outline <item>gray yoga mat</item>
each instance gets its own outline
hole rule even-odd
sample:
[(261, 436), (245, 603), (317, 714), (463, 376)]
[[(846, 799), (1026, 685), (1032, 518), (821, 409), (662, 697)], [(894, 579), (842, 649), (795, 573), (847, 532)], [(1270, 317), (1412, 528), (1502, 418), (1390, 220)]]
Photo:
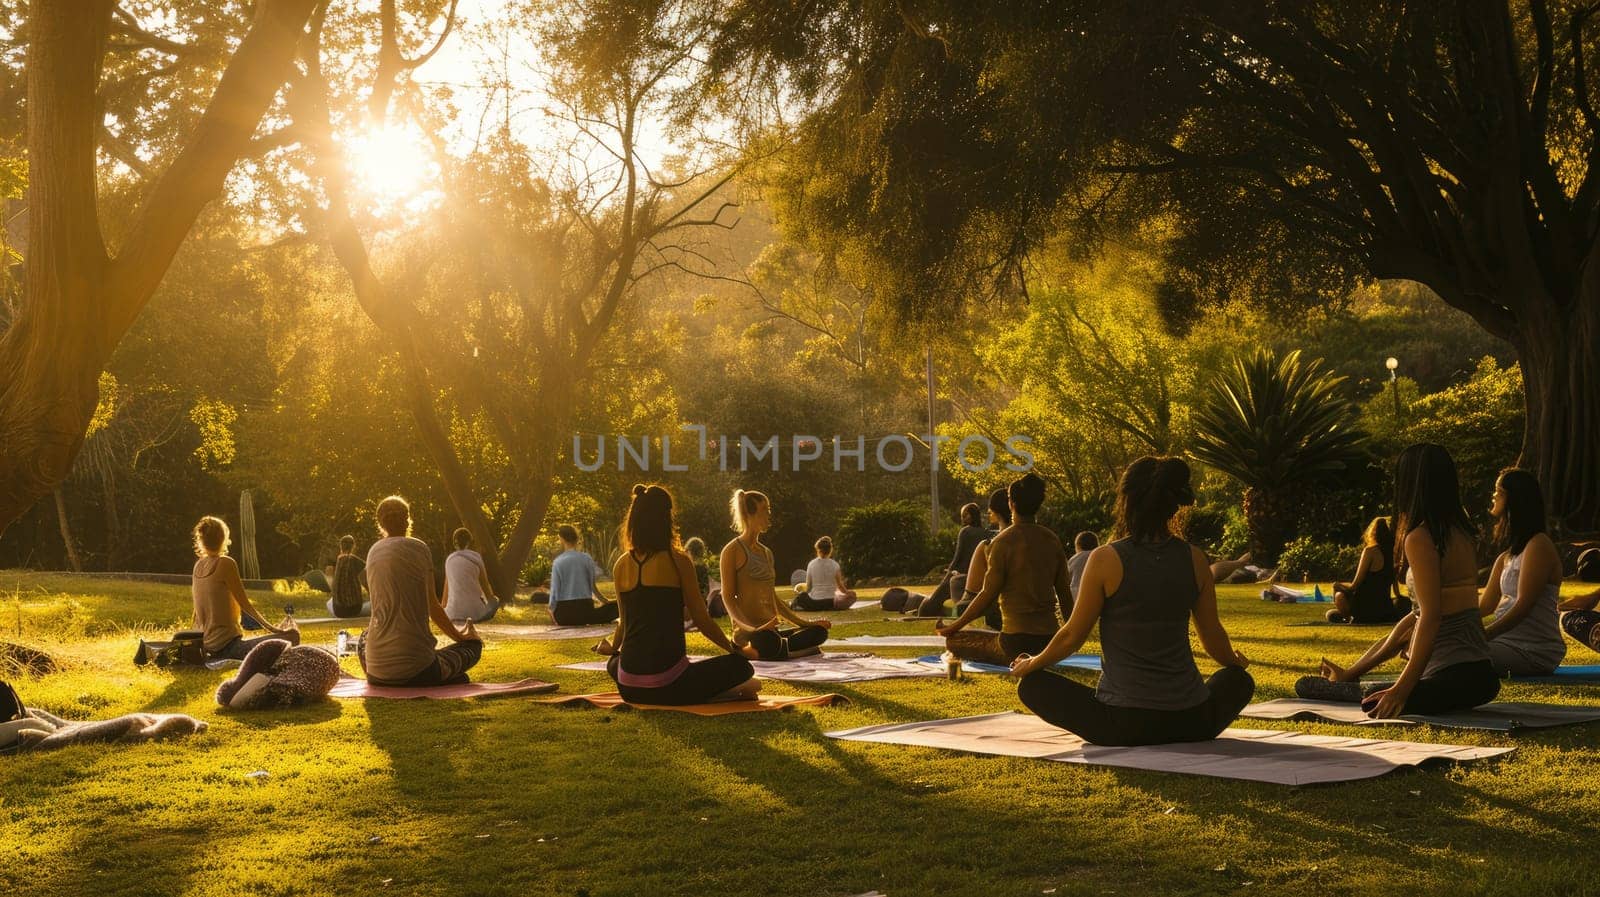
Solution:
[(946, 644), (945, 638), (935, 635), (909, 635), (905, 636), (895, 635), (884, 636), (870, 635), (862, 635), (853, 637), (834, 639), (830, 638), (828, 644), (838, 645), (892, 647), (944, 648)]
[(1505, 732), (1528, 728), (1544, 728), (1600, 721), (1600, 707), (1555, 705), (1523, 702), (1495, 702), (1467, 711), (1435, 715), (1409, 714), (1393, 719), (1371, 719), (1357, 704), (1292, 698), (1285, 698), (1249, 705), (1240, 714), (1245, 718), (1283, 720), (1315, 720), (1364, 726), (1429, 724), (1440, 727)]
[(563, 626), (484, 623), (475, 626), (480, 635), (502, 639), (533, 640), (597, 639), (612, 635), (616, 629), (614, 625)]
[[(947, 675), (943, 666), (935, 667), (910, 659), (883, 658), (867, 654), (822, 654), (782, 661), (752, 661), (756, 676), (765, 679), (789, 682), (846, 683), (897, 678), (937, 678)], [(560, 669), (604, 671), (605, 661), (586, 661), (578, 663), (559, 665)], [(707, 659), (702, 657), (691, 657), (692, 661)]]
[(1291, 785), (1321, 784), (1370, 778), (1433, 760), (1464, 762), (1503, 755), (1514, 748), (1462, 746), (1323, 736), (1272, 730), (1228, 729), (1214, 741), (1142, 747), (1105, 747), (1092, 745), (1033, 716), (1014, 713), (1001, 713), (983, 716), (872, 726), (826, 733), (830, 737), (845, 740), (942, 748), (982, 754), (1025, 757), (1058, 762), (1119, 767)]

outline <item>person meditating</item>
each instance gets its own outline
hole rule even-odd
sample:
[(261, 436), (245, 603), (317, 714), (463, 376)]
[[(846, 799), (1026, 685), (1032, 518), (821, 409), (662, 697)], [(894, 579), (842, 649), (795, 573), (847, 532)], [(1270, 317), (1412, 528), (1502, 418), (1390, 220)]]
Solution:
[[(936, 630), (952, 653), (961, 658), (1007, 666), (1018, 655), (1042, 651), (1059, 628), (1058, 607), (1064, 617), (1070, 614), (1072, 603), (1067, 559), (1060, 538), (1051, 530), (1033, 521), (1045, 497), (1045, 481), (1031, 472), (1011, 483), (1006, 493), (1014, 522), (990, 541), (986, 572), (981, 592), (953, 622)], [(1002, 621), (1001, 632), (961, 631), (980, 616), (998, 599)]]
[[(436, 598), (432, 554), (425, 542), (411, 537), (411, 521), (408, 502), (397, 495), (381, 500), (376, 511), (381, 537), (368, 551), (367, 568), (372, 608), (372, 623), (359, 640), (356, 653), (371, 684), (402, 687), (427, 687), (468, 682), (467, 672), (481, 659), (483, 644), (470, 620), (459, 631)], [(436, 651), (436, 640), (429, 627), (430, 621), (454, 643)]]
[(847, 609), (857, 600), (857, 593), (846, 586), (840, 565), (832, 556), (833, 544), (831, 537), (823, 536), (814, 544), (816, 555), (806, 567), (804, 588), (791, 603), (792, 609), (808, 611)]
[(579, 548), (579, 538), (577, 530), (569, 524), (563, 524), (556, 531), (563, 547), (552, 564), (550, 581), (551, 585), (549, 608), (552, 618), (558, 626), (575, 626), (610, 623), (617, 620), (620, 611), (618, 603), (605, 600), (596, 585), (597, 565), (593, 558)]
[[(1393, 718), (1403, 713), (1424, 714), (1469, 709), (1494, 700), (1500, 685), (1480, 616), (1474, 536), (1477, 531), (1461, 504), (1457, 469), (1447, 450), (1437, 444), (1423, 443), (1407, 447), (1397, 459), (1395, 477), (1396, 528), (1400, 542), (1396, 568), (1404, 572), (1414, 611), (1347, 669), (1323, 658), (1320, 677), (1304, 677), (1296, 683), (1296, 694), (1304, 698), (1357, 701), (1375, 718)], [(1407, 659), (1398, 680), (1363, 691), (1360, 676), (1408, 648)]]
[[(959, 616), (964, 613), (981, 590), (988, 568), (988, 552), (992, 536), (1010, 525), (1012, 519), (1007, 489), (1001, 488), (993, 491), (989, 497), (987, 511), (988, 521), (992, 529), (988, 534), (991, 538), (986, 538), (979, 542), (974, 551), (963, 586), (963, 595), (954, 608), (955, 615)], [(985, 616), (985, 624), (996, 631), (1003, 623), (997, 602), (991, 604)]]
[(1353, 577), (1350, 583), (1334, 583), (1333, 607), (1325, 615), (1328, 622), (1360, 624), (1396, 622), (1409, 612), (1408, 602), (1396, 600), (1396, 584), (1394, 576), (1394, 537), (1392, 521), (1389, 516), (1378, 516), (1370, 522), (1363, 535), (1363, 548)]
[[(214, 516), (205, 516), (197, 523), (193, 531), (194, 548), (198, 558), (192, 572), (193, 627), (203, 633), (203, 649), (208, 659), (228, 659), (242, 661), (257, 644), (273, 639), (283, 639), (296, 646), (300, 641), (300, 632), (291, 621), (283, 628), (265, 627), (265, 617), (254, 608), (242, 584), (237, 564), (227, 553), (231, 538), (226, 522)], [(248, 640), (243, 638), (241, 613), (263, 623), (268, 635)]]
[(736, 489), (729, 504), (734, 528), (739, 535), (725, 546), (719, 559), (724, 602), (735, 628), (735, 644), (754, 646), (762, 660), (778, 660), (818, 653), (831, 625), (827, 618), (807, 622), (776, 598), (773, 555), (759, 539), (771, 526), (771, 503), (761, 492)]
[(331, 596), (325, 605), (332, 616), (343, 618), (370, 615), (370, 603), (363, 600), (363, 591), (366, 581), (365, 562), (355, 554), (355, 538), (346, 534), (340, 538), (340, 551), (334, 566), (330, 584)]
[[(660, 485), (636, 485), (622, 529), (623, 554), (615, 564), (612, 577), (618, 588), (620, 616), (614, 635), (595, 644), (594, 652), (609, 656), (606, 667), (624, 700), (639, 704), (681, 705), (756, 698), (759, 689), (750, 660), (758, 654), (753, 646), (736, 647), (709, 615), (691, 560), (679, 544), (671, 495)], [(728, 653), (694, 663), (688, 659), (683, 621), (687, 616), (710, 641)]]
[[(1022, 655), (1012, 662), (1012, 674), (1019, 677), (1018, 695), (1023, 704), (1042, 719), (1097, 745), (1140, 745), (1211, 740), (1223, 731), (1249, 702), (1255, 689), (1245, 656), (1235, 650), (1218, 617), (1216, 593), (1206, 553), (1174, 535), (1173, 520), (1179, 508), (1194, 503), (1189, 466), (1179, 458), (1146, 456), (1134, 461), (1124, 472), (1117, 491), (1115, 541), (1091, 552), (1068, 620), (1037, 656)], [(1051, 666), (1077, 652), (1098, 622), (1104, 669), (1094, 690), (1050, 671)], [(1203, 680), (1190, 647), (1190, 619), (1204, 649), (1222, 668)]]
[(920, 603), (916, 609), (916, 616), (941, 617), (945, 615), (945, 604), (953, 595), (960, 596), (965, 590), (973, 557), (979, 544), (985, 541), (989, 533), (981, 526), (979, 506), (975, 503), (968, 503), (961, 508), (960, 515), (962, 525), (957, 537), (954, 554), (940, 582), (928, 599)]
[(1500, 473), (1495, 485), (1491, 507), (1496, 542), (1506, 548), (1496, 559), (1479, 600), (1479, 615), (1492, 618), (1485, 627), (1491, 661), (1498, 676), (1540, 676), (1552, 674), (1565, 657), (1566, 645), (1562, 635), (1559, 606), (1563, 568), (1557, 548), (1548, 534), (1542, 489), (1532, 472), (1510, 467)]
[(455, 530), (452, 537), (456, 550), (447, 557), (444, 565), (445, 577), (444, 604), (446, 612), (452, 621), (485, 622), (493, 618), (501, 605), (501, 600), (495, 595), (482, 555), (473, 548), (473, 540), (469, 530), (463, 527)]

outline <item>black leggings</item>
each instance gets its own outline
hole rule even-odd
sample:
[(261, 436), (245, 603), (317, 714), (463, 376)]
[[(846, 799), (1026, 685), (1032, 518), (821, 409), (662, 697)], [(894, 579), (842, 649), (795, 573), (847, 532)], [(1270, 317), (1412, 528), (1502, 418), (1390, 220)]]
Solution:
[(1179, 710), (1159, 710), (1109, 705), (1097, 700), (1094, 689), (1049, 671), (1035, 671), (1022, 678), (1017, 693), (1023, 704), (1048, 723), (1074, 733), (1091, 744), (1111, 746), (1148, 745), (1211, 740), (1228, 727), (1253, 697), (1255, 682), (1243, 667), (1231, 666), (1221, 668), (1206, 681), (1210, 696), (1196, 707)]
[(1592, 611), (1570, 611), (1563, 614), (1561, 618), (1562, 628), (1570, 637), (1594, 651), (1600, 651), (1600, 612)]
[(294, 631), (290, 634), (280, 635), (269, 635), (246, 640), (241, 636), (236, 636), (216, 652), (206, 652), (207, 659), (228, 659), (237, 660), (242, 662), (252, 649), (261, 643), (272, 640), (281, 640), (286, 641), (293, 645), (299, 645), (300, 637), (298, 631)]
[(814, 598), (808, 593), (800, 593), (790, 603), (790, 607), (795, 610), (804, 611), (816, 611), (835, 610), (835, 605), (833, 599), (826, 599)]
[(604, 602), (598, 606), (588, 599), (569, 599), (551, 603), (550, 608), (551, 614), (557, 625), (570, 626), (611, 623), (619, 618), (619, 606), (617, 602)]
[[(1501, 686), (1500, 679), (1489, 659), (1450, 665), (1418, 681), (1401, 712), (1405, 714), (1439, 714), (1471, 709), (1493, 701)], [(1366, 694), (1393, 687), (1393, 681), (1364, 686)], [(1376, 700), (1364, 698), (1362, 704), (1369, 711), (1377, 704)]]
[(828, 630), (818, 626), (807, 626), (802, 628), (770, 629), (759, 630), (750, 634), (749, 643), (758, 650), (761, 660), (786, 660), (790, 654), (817, 647), (824, 643), (828, 636)]
[[(481, 640), (470, 640), (455, 643), (436, 651), (433, 663), (406, 681), (387, 681), (375, 679), (369, 675), (368, 680), (371, 684), (395, 687), (430, 687), (465, 683), (470, 681), (467, 673), (481, 658), (483, 644)], [(365, 670), (364, 642), (358, 642), (358, 658)]]
[[(753, 668), (749, 660), (740, 655), (726, 654), (691, 663), (677, 679), (667, 685), (658, 687), (635, 687), (618, 683), (619, 693), (628, 703), (666, 705), (685, 705), (705, 703), (749, 681), (754, 675)], [(613, 654), (607, 662), (607, 671), (614, 681), (618, 678), (621, 657)]]

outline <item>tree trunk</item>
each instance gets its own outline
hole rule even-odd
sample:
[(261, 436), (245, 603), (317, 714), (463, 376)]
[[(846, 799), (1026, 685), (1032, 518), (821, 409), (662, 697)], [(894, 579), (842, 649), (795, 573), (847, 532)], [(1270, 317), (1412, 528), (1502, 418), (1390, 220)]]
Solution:
[(98, 373), (159, 283), (201, 209), (215, 197), (291, 69), (294, 51), (315, 0), (259, 0), (250, 30), (238, 46), (190, 140), (153, 186), (132, 223), (117, 259), (109, 259), (98, 224), (96, 185), (97, 92), (113, 0), (35, 1), (29, 5), (26, 65), (29, 178), (28, 233), (23, 308), (0, 340), (0, 532), (67, 477), (97, 403)]
[(1524, 380), (1524, 398), (1527, 417), (1519, 465), (1534, 471), (1544, 489), (1549, 516), (1561, 523), (1564, 535), (1600, 531), (1600, 275), (1590, 263), (1573, 303), (1564, 308), (1551, 300), (1529, 302), (1514, 339)]
[(62, 489), (58, 487), (54, 490), (54, 498), (58, 521), (58, 525), (63, 541), (70, 566), (73, 572), (83, 572), (83, 566), (70, 527), (65, 499)]

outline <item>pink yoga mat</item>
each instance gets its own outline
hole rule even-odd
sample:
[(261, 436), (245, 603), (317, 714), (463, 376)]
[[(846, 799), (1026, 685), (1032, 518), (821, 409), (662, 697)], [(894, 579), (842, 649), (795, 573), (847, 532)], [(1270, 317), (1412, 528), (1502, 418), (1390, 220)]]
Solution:
[(617, 692), (583, 695), (565, 695), (553, 698), (541, 698), (539, 702), (571, 706), (591, 706), (607, 709), (668, 710), (690, 713), (702, 716), (716, 716), (740, 713), (786, 710), (799, 706), (826, 706), (850, 703), (846, 697), (835, 694), (800, 696), (762, 695), (757, 700), (729, 701), (690, 705), (665, 705), (631, 704), (624, 701)]
[(394, 687), (373, 685), (362, 679), (350, 677), (341, 679), (329, 693), (330, 697), (345, 699), (374, 698), (403, 699), (455, 699), (526, 694), (542, 694), (557, 690), (559, 685), (535, 679), (527, 679), (510, 683), (470, 683), (429, 687)]

